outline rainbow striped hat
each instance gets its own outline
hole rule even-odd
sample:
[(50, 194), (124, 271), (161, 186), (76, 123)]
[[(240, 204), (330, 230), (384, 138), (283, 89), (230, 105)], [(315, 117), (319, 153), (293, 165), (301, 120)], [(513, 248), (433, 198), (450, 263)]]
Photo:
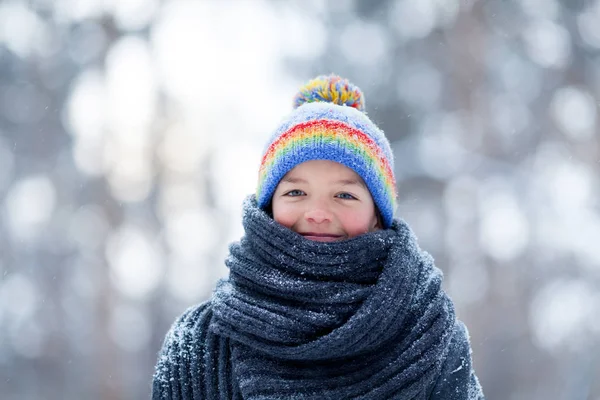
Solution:
[(328, 160), (340, 163), (355, 171), (365, 182), (381, 215), (385, 229), (392, 224), (396, 207), (396, 187), (394, 173), (393, 155), (389, 143), (384, 134), (364, 113), (364, 97), (360, 89), (347, 80), (335, 75), (321, 75), (304, 85), (294, 99), (294, 110), (283, 122), (271, 137), (265, 149), (259, 172), (259, 179), (256, 196), (259, 208), (268, 206), (279, 182), (293, 167), (310, 160)]

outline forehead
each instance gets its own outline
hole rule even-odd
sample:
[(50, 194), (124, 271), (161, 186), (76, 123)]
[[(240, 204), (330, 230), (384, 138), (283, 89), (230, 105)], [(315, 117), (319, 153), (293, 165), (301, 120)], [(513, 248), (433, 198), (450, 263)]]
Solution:
[(323, 181), (339, 181), (348, 184), (359, 184), (364, 186), (364, 183), (360, 176), (353, 170), (339, 163), (327, 160), (312, 160), (300, 164), (295, 167), (286, 174), (282, 181), (297, 181), (301, 180), (310, 181), (314, 180)]

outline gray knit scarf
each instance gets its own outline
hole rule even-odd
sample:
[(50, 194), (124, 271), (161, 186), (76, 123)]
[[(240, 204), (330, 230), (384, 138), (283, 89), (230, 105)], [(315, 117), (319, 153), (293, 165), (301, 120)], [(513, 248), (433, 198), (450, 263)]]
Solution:
[(153, 399), (422, 399), (429, 398), (448, 354), (456, 322), (452, 303), (441, 289), (442, 274), (433, 264), (431, 257), (419, 249), (414, 236), (404, 221), (396, 220), (391, 228), (370, 233), (340, 242), (322, 243), (308, 240), (275, 222), (267, 213), (257, 207), (252, 195), (245, 202), (243, 220), (245, 235), (240, 242), (232, 244), (226, 263), (230, 270), (229, 278), (219, 282), (211, 300), (186, 312), (174, 325), (167, 338), (158, 364), (153, 387)]

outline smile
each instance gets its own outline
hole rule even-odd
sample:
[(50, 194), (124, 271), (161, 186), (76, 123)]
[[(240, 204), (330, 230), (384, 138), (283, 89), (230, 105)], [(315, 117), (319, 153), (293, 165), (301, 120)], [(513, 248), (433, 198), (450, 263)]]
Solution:
[(309, 232), (307, 233), (302, 233), (300, 234), (306, 238), (306, 239), (315, 241), (324, 242), (331, 242), (339, 240), (343, 238), (343, 236), (330, 234), (318, 233)]

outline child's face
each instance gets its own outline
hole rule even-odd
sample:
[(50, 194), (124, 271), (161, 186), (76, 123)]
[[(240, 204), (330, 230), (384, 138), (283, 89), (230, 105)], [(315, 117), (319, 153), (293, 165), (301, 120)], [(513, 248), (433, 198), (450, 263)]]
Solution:
[(325, 160), (312, 160), (300, 164), (287, 173), (279, 184), (273, 196), (272, 203), (273, 218), (279, 223), (311, 240), (329, 242), (348, 239), (381, 228), (375, 209), (375, 205), (368, 189), (359, 175), (349, 168), (338, 163)]

